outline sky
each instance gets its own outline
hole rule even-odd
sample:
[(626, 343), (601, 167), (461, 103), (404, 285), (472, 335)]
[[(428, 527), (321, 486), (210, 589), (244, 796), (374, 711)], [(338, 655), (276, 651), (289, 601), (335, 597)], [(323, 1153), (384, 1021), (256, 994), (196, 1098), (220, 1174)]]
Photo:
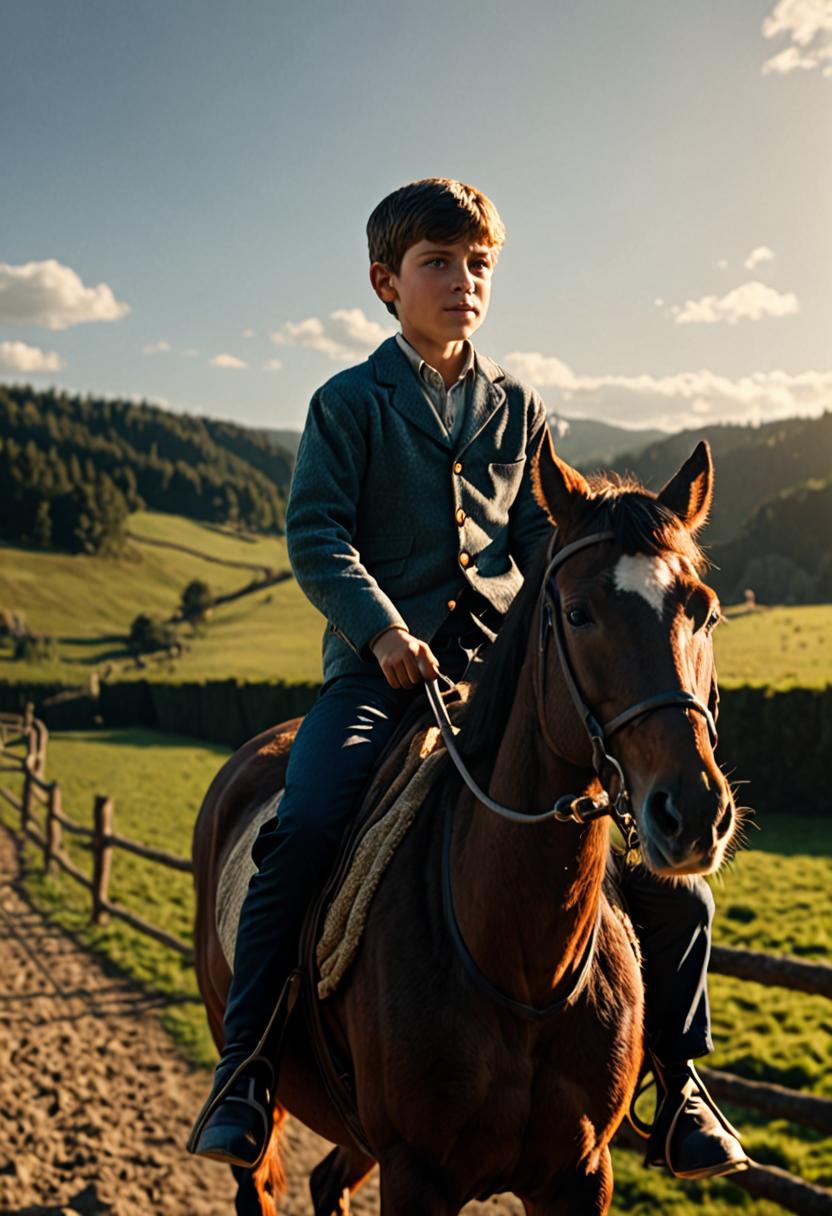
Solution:
[(832, 0), (628, 0), (395, 0), (244, 0), (83, 0), (2, 0), (0, 49), (0, 381), (157, 402), (169, 408), (260, 426), (301, 429), (312, 391), (342, 368), (365, 359), (394, 322), (370, 289), (364, 224), (378, 200), (405, 182), (428, 176), (456, 177), (483, 189), (497, 205), (509, 234), (495, 274), (491, 310), (475, 345), (539, 390), (552, 411), (630, 426), (676, 429), (727, 420), (758, 422), (832, 407)]

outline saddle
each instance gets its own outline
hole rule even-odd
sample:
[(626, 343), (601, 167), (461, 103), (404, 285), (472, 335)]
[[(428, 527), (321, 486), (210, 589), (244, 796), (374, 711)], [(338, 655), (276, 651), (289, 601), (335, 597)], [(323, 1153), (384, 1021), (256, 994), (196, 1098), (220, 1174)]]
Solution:
[[(349, 881), (359, 850), (414, 775), (414, 760), (442, 761), (446, 755), (433, 750), (439, 734), (428, 704), (418, 700), (408, 710), (385, 749), (368, 784), (358, 810), (347, 829), (332, 871), (307, 912), (301, 935), (298, 971), (302, 985), (304, 1018), (320, 1075), (331, 1100), (358, 1147), (369, 1156), (373, 1156), (359, 1118), (355, 1100), (352, 1066), (332, 1037), (324, 1021), (320, 995), (334, 990), (321, 975), (318, 959), (319, 944), (325, 947), (327, 942), (327, 914), (334, 906), (345, 883)], [(454, 718), (463, 712), (469, 691), (468, 684), (459, 684), (445, 702)], [(357, 951), (357, 940), (352, 942), (347, 965)], [(372, 884), (368, 893), (370, 899), (375, 888)]]
[[(360, 1148), (369, 1152), (355, 1107), (350, 1063), (341, 1057), (324, 1022), (320, 1000), (332, 994), (357, 953), (367, 913), (386, 866), (414, 818), (416, 806), (434, 777), (425, 770), (440, 767), (448, 759), (427, 701), (419, 698), (409, 707), (380, 756), (342, 840), (331, 873), (307, 909), (301, 936), (298, 963), (283, 989), (269, 1023), (275, 1033), (272, 1043), (280, 1044), (289, 1018), (300, 1004), (319, 1070), (331, 1100)], [(232, 969), (240, 912), (250, 880), (256, 869), (251, 850), (262, 825), (279, 813), (282, 788), (261, 803), (226, 858), (219, 876), (216, 905), (216, 930), (227, 964)], [(449, 712), (456, 718), (464, 709), (470, 686), (462, 683), (446, 699)], [(411, 797), (410, 815), (400, 814), (403, 792)]]

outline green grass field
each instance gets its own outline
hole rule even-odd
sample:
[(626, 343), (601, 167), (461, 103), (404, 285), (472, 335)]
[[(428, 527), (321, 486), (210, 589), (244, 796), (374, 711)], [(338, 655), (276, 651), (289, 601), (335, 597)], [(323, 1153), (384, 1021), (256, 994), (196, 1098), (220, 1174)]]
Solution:
[[(203, 578), (218, 595), (242, 586), (251, 580), (246, 570), (215, 564), (182, 552), (132, 543), (123, 557), (115, 561), (86, 556), (71, 556), (0, 546), (0, 608), (23, 610), (32, 630), (55, 638), (56, 657), (51, 662), (13, 662), (9, 648), (0, 648), (0, 680), (51, 680), (83, 683), (105, 661), (123, 662), (127, 657), (123, 640), (134, 617), (140, 610), (166, 616), (174, 612), (185, 584), (193, 578)], [(320, 647), (323, 622), (292, 579), (216, 609), (212, 621), (195, 637), (187, 627), (180, 632), (187, 649), (181, 658), (149, 664), (145, 670), (123, 673), (165, 680), (226, 679), (312, 681), (320, 678)], [(822, 687), (832, 681), (832, 604), (763, 609), (755, 613), (731, 615), (714, 635), (720, 682), (725, 686), (747, 683), (777, 687)], [(129, 529), (137, 536), (180, 544), (218, 559), (289, 569), (283, 538), (242, 539), (180, 517), (143, 512), (130, 516)]]
[[(66, 812), (89, 824), (94, 793), (105, 792), (114, 796), (117, 831), (186, 857), (195, 815), (205, 789), (227, 754), (222, 748), (152, 732), (129, 730), (57, 735), (49, 741), (48, 774), (61, 780)], [(713, 883), (718, 905), (717, 941), (828, 961), (832, 952), (832, 922), (828, 894), (832, 886), (832, 844), (827, 826), (821, 819), (772, 816), (751, 833), (751, 843)], [(825, 1000), (714, 976), (712, 990), (717, 1051), (712, 1063), (744, 1075), (832, 1096), (829, 1005)], [(39, 852), (31, 847), (29, 886), (38, 903), (89, 946), (146, 987), (171, 999), (163, 1015), (170, 1032), (193, 1061), (208, 1062), (213, 1055), (192, 971), (177, 955), (116, 921), (96, 930), (89, 925), (89, 894), (62, 875), (47, 879), (40, 872)], [(724, 1185), (679, 1184), (641, 1169), (632, 1153), (616, 1152), (617, 1211), (643, 1214), (673, 1210), (681, 1216), (743, 1208), (757, 1216), (775, 1216), (779, 1209), (749, 1200), (743, 1193)], [(190, 878), (117, 851), (113, 863), (112, 897), (188, 939), (193, 897)], [(769, 1123), (743, 1112), (732, 1110), (753, 1156), (829, 1186), (832, 1182), (832, 1156), (828, 1142), (785, 1122)], [(79, 865), (89, 866), (89, 856), (72, 838), (68, 848)], [(3, 809), (4, 822), (14, 823), (12, 810)]]

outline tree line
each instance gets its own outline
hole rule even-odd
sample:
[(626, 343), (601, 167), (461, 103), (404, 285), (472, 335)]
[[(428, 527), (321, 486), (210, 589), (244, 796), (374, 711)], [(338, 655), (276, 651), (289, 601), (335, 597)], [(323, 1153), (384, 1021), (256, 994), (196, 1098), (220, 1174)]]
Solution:
[(172, 413), (147, 404), (72, 395), (55, 389), (36, 391), (28, 386), (0, 386), (0, 537), (77, 552), (107, 553), (121, 546), (128, 512), (144, 507), (207, 522), (244, 526), (259, 532), (282, 532), (293, 459), (258, 433), (226, 422)]

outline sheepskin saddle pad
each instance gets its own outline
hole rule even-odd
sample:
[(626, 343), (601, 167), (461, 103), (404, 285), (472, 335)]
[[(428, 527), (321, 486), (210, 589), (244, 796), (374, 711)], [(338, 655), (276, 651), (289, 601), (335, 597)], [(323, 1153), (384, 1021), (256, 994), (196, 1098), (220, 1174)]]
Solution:
[[(414, 820), (431, 787), (448, 758), (438, 727), (427, 725), (424, 717), (383, 760), (356, 818), (356, 826), (334, 868), (339, 880), (328, 906), (315, 953), (319, 971), (318, 996), (332, 995), (357, 953), (369, 909), (386, 868)], [(263, 824), (279, 813), (282, 789), (258, 807), (247, 826), (230, 851), (220, 873), (216, 905), (216, 928), (226, 962), (232, 968), (241, 909), (255, 865), (250, 852)], [(458, 719), (464, 708), (464, 699), (448, 707), (452, 720)]]

